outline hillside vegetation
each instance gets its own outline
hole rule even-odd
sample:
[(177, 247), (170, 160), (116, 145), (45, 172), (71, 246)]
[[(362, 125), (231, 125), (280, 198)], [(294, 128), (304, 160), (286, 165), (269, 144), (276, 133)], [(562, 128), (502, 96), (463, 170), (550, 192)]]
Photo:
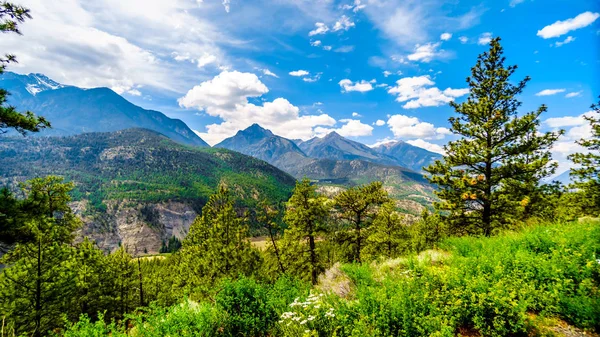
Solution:
[(196, 301), (188, 300), (168, 308), (155, 307), (128, 316), (133, 327), (128, 330), (122, 325), (107, 325), (101, 320), (94, 323), (84, 316), (81, 321), (69, 328), (65, 336), (101, 336), (109, 333), (113, 336), (397, 336), (519, 336), (552, 336), (565, 329), (565, 322), (574, 327), (598, 331), (600, 327), (600, 221), (579, 222), (537, 226), (491, 238), (462, 237), (445, 239), (436, 249), (400, 258), (364, 264), (344, 264), (334, 267), (322, 276), (318, 285), (312, 289), (303, 283), (283, 278), (271, 285), (243, 278), (236, 281), (226, 280), (212, 290), (205, 300)]
[(94, 207), (102, 210), (106, 200), (124, 200), (157, 202), (169, 200), (180, 200), (197, 202), (198, 211), (221, 182), (235, 191), (240, 201), (251, 203), (263, 197), (276, 202), (285, 200), (289, 197), (295, 181), (291, 176), (264, 162), (241, 154), (223, 149), (209, 149), (183, 146), (156, 132), (143, 129), (129, 129), (110, 133), (90, 133), (67, 137), (23, 138), (0, 137), (0, 155), (4, 164), (0, 167), (0, 176), (6, 184), (51, 174), (63, 176), (76, 183), (73, 193), (74, 200), (88, 199)]

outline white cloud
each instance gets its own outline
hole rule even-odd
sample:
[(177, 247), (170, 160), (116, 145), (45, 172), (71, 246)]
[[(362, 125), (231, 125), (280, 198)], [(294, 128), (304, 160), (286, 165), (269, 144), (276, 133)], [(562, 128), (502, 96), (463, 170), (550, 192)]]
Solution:
[(367, 124), (362, 123), (360, 120), (350, 119), (344, 119), (339, 121), (345, 124), (340, 128), (335, 128), (337, 129), (319, 127), (315, 128), (315, 133), (318, 137), (322, 137), (330, 133), (335, 131), (340, 135), (344, 137), (350, 137), (371, 136), (373, 129), (373, 127)]
[(246, 105), (248, 97), (257, 97), (261, 96), (269, 91), (267, 87), (263, 84), (255, 74), (249, 73), (223, 71), (212, 79), (201, 83), (188, 91), (186, 95), (178, 100), (179, 104), (183, 107), (190, 108), (196, 108), (200, 110), (205, 110), (210, 116), (222, 116), (221, 110), (231, 110), (235, 109), (237, 105)]
[(17, 55), (19, 62), (10, 69), (20, 73), (40, 72), (59, 82), (86, 88), (103, 86), (115, 89), (124, 88), (131, 90), (137, 85), (143, 85), (148, 88), (159, 89), (163, 92), (184, 92), (188, 87), (192, 74), (203, 77), (202, 71), (191, 71), (189, 66), (174, 63), (174, 61), (187, 61), (193, 63), (206, 52), (224, 63), (229, 61), (219, 46), (236, 40), (201, 16), (192, 15), (189, 10), (199, 7), (197, 3), (183, 0), (164, 1), (160, 0), (98, 0), (94, 1), (64, 0), (58, 5), (55, 1), (24, 0), (19, 2), (30, 9), (35, 18), (26, 21), (21, 25), (23, 36), (7, 35), (0, 40), (0, 48)]
[(546, 89), (534, 94), (537, 96), (549, 96), (554, 95), (560, 93), (562, 93), (566, 91), (565, 89)]
[(223, 5), (226, 12), (229, 13), (230, 11), (230, 6), (231, 0), (223, 0), (222, 5)]
[(451, 134), (449, 129), (441, 127), (436, 128), (432, 123), (422, 122), (417, 118), (398, 114), (397, 115), (393, 115), (388, 119), (387, 123), (395, 137), (400, 138), (410, 138), (433, 139), (441, 139), (445, 137), (445, 135)]
[(352, 117), (362, 117), (359, 113), (355, 112), (353, 112), (352, 115)]
[(579, 91), (575, 92), (571, 92), (566, 94), (565, 97), (568, 98), (579, 97), (584, 92), (582, 91)]
[(481, 34), (478, 40), (478, 44), (481, 45), (486, 45), (490, 43), (492, 39), (492, 33), (488, 32)]
[(459, 39), (462, 44), (466, 44), (468, 41), (469, 40), (468, 37), (464, 36), (460, 36), (462, 37), (459, 37)]
[(571, 116), (555, 117), (546, 119), (543, 123), (548, 126), (552, 128), (559, 128), (577, 126), (581, 126), (589, 123), (584, 119), (584, 116), (590, 116), (594, 113), (591, 111), (587, 112), (578, 116)]
[(452, 34), (447, 32), (442, 34), (441, 33), (440, 39), (444, 41), (447, 41), (451, 39), (452, 38)]
[(323, 50), (330, 51), (332, 48), (332, 46), (323, 46)]
[(217, 61), (217, 57), (214, 55), (206, 53), (204, 53), (201, 57), (197, 59), (196, 63), (199, 68), (201, 68), (209, 64), (214, 63)]
[(443, 91), (436, 87), (431, 87), (435, 84), (427, 74), (426, 76), (408, 77), (396, 81), (396, 85), (387, 90), (391, 95), (397, 95), (396, 101), (401, 102), (407, 102), (402, 108), (409, 109), (423, 107), (440, 106), (448, 103), (452, 101), (456, 98), (468, 94), (469, 90), (467, 89), (458, 89), (448, 88)]
[(309, 32), (309, 36), (319, 35), (320, 34), (324, 34), (329, 31), (329, 30), (328, 26), (324, 23), (320, 22), (316, 22), (318, 23), (315, 23), (315, 29)]
[(265, 68), (260, 70), (262, 71), (264, 75), (269, 76), (271, 76), (277, 78), (279, 77), (274, 73), (269, 70), (270, 69)]
[(555, 44), (556, 47), (560, 47), (564, 45), (574, 41), (576, 38), (571, 37), (573, 36), (568, 36), (565, 40), (561, 41), (557, 41)]
[(304, 77), (301, 79), (305, 82), (314, 83), (312, 82), (317, 82), (321, 77), (322, 73), (320, 72), (311, 77)]
[(279, 135), (292, 139), (309, 139), (316, 134), (315, 127), (332, 126), (337, 122), (327, 114), (313, 115), (300, 115), (300, 109), (292, 104), (286, 98), (277, 98), (271, 102), (265, 102), (261, 105), (249, 103), (247, 98), (259, 97), (268, 92), (268, 88), (253, 73), (231, 72), (225, 71), (210, 80), (201, 83), (193, 88), (183, 97), (178, 100), (180, 106), (187, 108), (193, 108), (203, 111), (210, 116), (222, 118), (223, 122), (206, 126), (206, 132), (197, 132), (209, 144), (213, 145), (228, 137), (232, 136), (239, 130), (244, 129), (253, 124), (257, 123)]
[(440, 44), (439, 42), (437, 43), (429, 43), (422, 45), (417, 45), (413, 53), (407, 56), (408, 60), (413, 61), (430, 62), (434, 58), (441, 56), (443, 53), (443, 51), (438, 51)]
[(338, 82), (338, 83), (342, 88), (342, 92), (350, 92), (354, 91), (361, 92), (367, 92), (373, 90), (373, 88), (372, 84), (368, 81), (362, 80), (354, 83), (350, 80), (348, 79), (344, 79)]
[(141, 96), (141, 92), (139, 90), (135, 89), (130, 89), (132, 90), (127, 91), (127, 93), (133, 96)]
[(452, 97), (460, 97), (469, 93), (469, 88), (457, 89), (448, 88), (443, 91), (443, 94)]
[(293, 71), (289, 72), (289, 75), (297, 77), (300, 77), (309, 75), (309, 72), (305, 70), (295, 70), (297, 71)]
[(345, 45), (347, 46), (342, 46), (335, 49), (334, 52), (342, 53), (346, 53), (351, 52), (353, 51), (355, 47), (352, 45)]
[(339, 20), (335, 22), (334, 26), (332, 27), (332, 31), (336, 32), (342, 30), (347, 31), (351, 28), (355, 26), (355, 23), (350, 20), (347, 16), (343, 15), (341, 16)]
[(381, 126), (385, 125), (385, 121), (381, 120), (377, 120), (375, 123), (376, 126)]
[(319, 46), (323, 43), (319, 40), (314, 40), (316, 41), (312, 41), (310, 42), (311, 46)]
[(549, 118), (542, 123), (555, 131), (561, 128), (566, 130), (565, 134), (561, 136), (557, 142), (553, 146), (551, 150), (553, 159), (557, 161), (559, 165), (558, 172), (564, 171), (575, 166), (568, 158), (568, 155), (575, 153), (588, 153), (589, 151), (585, 148), (575, 143), (582, 138), (590, 138), (592, 135), (592, 128), (588, 121), (584, 119), (584, 116), (591, 116), (595, 114), (593, 110), (577, 116), (568, 116)]
[(587, 12), (582, 13), (573, 18), (568, 19), (564, 21), (557, 21), (554, 23), (545, 27), (537, 32), (537, 36), (539, 36), (545, 39), (557, 37), (564, 35), (571, 31), (586, 27), (591, 24), (600, 17), (600, 13), (595, 13), (587, 11)]
[(387, 71), (383, 71), (384, 78), (385, 77), (389, 77), (388, 76), (392, 75), (392, 72), (385, 70)]
[(342, 8), (347, 10), (352, 9), (352, 11), (356, 13), (365, 8), (366, 6), (364, 3), (363, 5), (361, 0), (354, 0), (353, 5), (349, 5), (347, 4), (342, 6)]
[(388, 137), (385, 138), (376, 140), (378, 141), (377, 142), (369, 145), (366, 145), (371, 148), (375, 148), (380, 146), (383, 145), (394, 144), (398, 142), (398, 140), (392, 139)]
[(422, 44), (429, 41), (433, 38), (431, 31), (438, 27), (445, 28), (451, 28), (457, 31), (464, 30), (478, 24), (481, 16), (486, 9), (481, 6), (472, 6), (470, 10), (450, 13), (441, 6), (439, 1), (404, 1), (396, 0), (392, 1), (372, 0), (368, 2), (369, 5), (363, 10), (369, 19), (378, 30), (390, 41), (403, 48), (413, 47), (416, 44)]
[(420, 148), (422, 148), (432, 152), (444, 155), (446, 154), (442, 146), (429, 142), (426, 141), (422, 139), (414, 139), (416, 140), (411, 140), (405, 141), (409, 144)]

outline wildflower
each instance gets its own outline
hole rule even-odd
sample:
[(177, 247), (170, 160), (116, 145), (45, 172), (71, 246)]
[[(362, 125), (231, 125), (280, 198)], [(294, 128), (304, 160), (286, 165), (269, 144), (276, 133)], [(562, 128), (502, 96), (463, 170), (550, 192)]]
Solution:
[(309, 315), (307, 319), (309, 321), (311, 321), (315, 319), (315, 316)]
[(307, 323), (307, 320), (303, 320), (303, 321), (299, 323), (302, 325), (303, 325)]

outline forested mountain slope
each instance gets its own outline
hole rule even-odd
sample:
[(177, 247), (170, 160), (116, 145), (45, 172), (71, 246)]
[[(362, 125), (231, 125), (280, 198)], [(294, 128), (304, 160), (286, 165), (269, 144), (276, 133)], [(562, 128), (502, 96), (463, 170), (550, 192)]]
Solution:
[(0, 168), (0, 182), (16, 188), (16, 183), (34, 177), (53, 174), (64, 176), (75, 183), (73, 206), (86, 222), (83, 232), (90, 235), (105, 249), (113, 250), (120, 244), (129, 245), (131, 252), (157, 252), (163, 241), (173, 236), (182, 238), (210, 194), (214, 192), (220, 183), (227, 185), (241, 200), (240, 206), (252, 206), (263, 197), (273, 202), (287, 200), (295, 182), (294, 178), (263, 161), (224, 149), (203, 149), (181, 145), (156, 132), (143, 129), (129, 129), (110, 133), (91, 133), (65, 137), (0, 137), (0, 155), (3, 164)]

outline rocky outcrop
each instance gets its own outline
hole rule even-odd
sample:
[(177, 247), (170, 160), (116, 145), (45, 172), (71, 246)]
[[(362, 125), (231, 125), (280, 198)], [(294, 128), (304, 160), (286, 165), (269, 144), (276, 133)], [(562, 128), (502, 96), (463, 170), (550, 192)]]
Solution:
[(89, 208), (86, 201), (73, 202), (72, 207), (75, 212), (83, 221), (83, 226), (77, 233), (77, 242), (87, 237), (95, 241), (99, 248), (107, 252), (111, 252), (122, 246), (132, 255), (157, 254), (163, 243), (173, 236), (183, 240), (187, 234), (191, 225), (198, 214), (191, 206), (185, 203), (172, 201), (153, 204), (149, 203), (135, 203), (124, 200), (122, 201), (107, 201), (107, 212), (86, 212)]

